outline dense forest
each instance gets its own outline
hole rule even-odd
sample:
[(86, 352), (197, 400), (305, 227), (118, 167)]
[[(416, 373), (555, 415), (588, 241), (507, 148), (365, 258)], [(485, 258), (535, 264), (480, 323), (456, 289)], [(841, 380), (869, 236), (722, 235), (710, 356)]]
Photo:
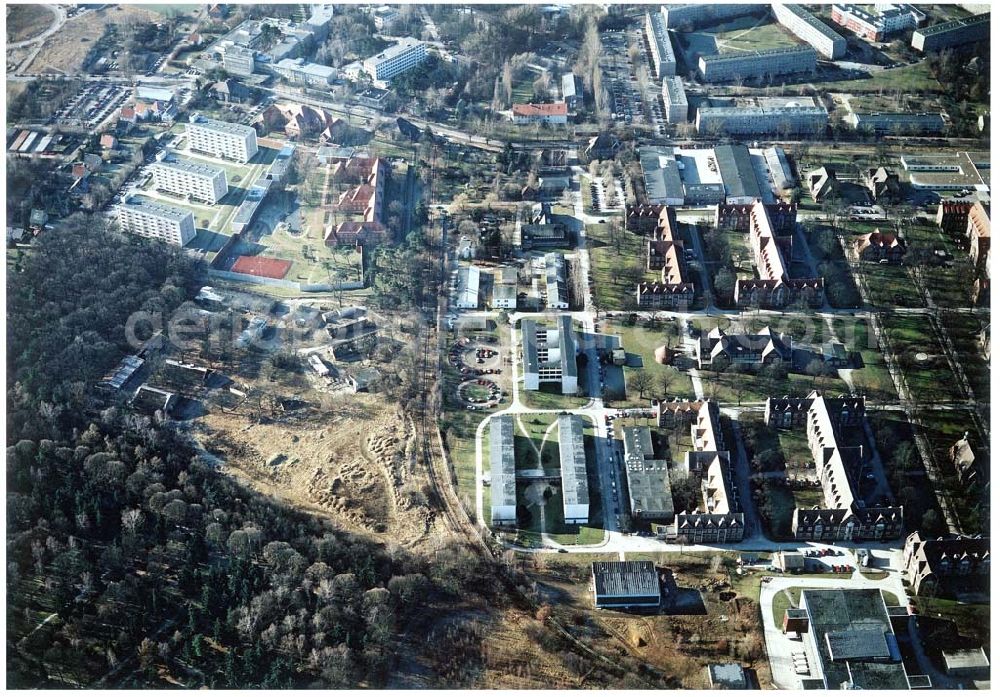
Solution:
[(327, 520), (294, 511), (215, 472), (176, 425), (140, 416), (95, 398), (92, 383), (128, 349), (124, 337), (124, 322), (136, 310), (170, 312), (191, 295), (201, 275), (198, 265), (170, 247), (119, 235), (98, 218), (78, 217), (44, 236), (8, 280), (8, 340), (7, 559), (8, 687), (97, 687), (104, 686), (323, 687), (383, 684), (394, 660), (392, 647), (414, 613), (425, 611), (427, 603), (473, 594), (497, 602), (500, 592), (491, 564), (462, 546), (445, 547), (430, 566), (426, 561), (335, 529)]

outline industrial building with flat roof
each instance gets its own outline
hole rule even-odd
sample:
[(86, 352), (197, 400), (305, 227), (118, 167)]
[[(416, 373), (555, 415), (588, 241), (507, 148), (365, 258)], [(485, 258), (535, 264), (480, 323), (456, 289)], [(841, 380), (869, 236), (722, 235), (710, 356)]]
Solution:
[(814, 47), (818, 53), (829, 59), (838, 59), (846, 53), (847, 45), (846, 40), (830, 27), (804, 7), (796, 4), (786, 4), (774, 1), (771, 6), (776, 20), (799, 38)]
[(912, 187), (917, 189), (942, 190), (959, 190), (968, 189), (983, 192), (990, 192), (990, 157), (988, 152), (970, 152), (948, 154), (902, 155), (900, 161)]
[(225, 171), (221, 168), (182, 161), (164, 161), (154, 163), (151, 167), (155, 189), (179, 197), (188, 197), (214, 205), (228, 193), (228, 187)]
[(572, 323), (572, 316), (567, 314), (559, 316), (556, 328), (539, 327), (534, 320), (522, 319), (522, 348), (524, 389), (538, 391), (541, 383), (559, 383), (562, 394), (576, 394), (578, 387), (578, 371), (576, 361), (576, 343)]
[(662, 85), (662, 96), (664, 104), (664, 111), (667, 123), (686, 123), (688, 119), (689, 104), (686, 95), (681, 77), (677, 76), (663, 78)]
[(697, 110), (696, 129), (701, 134), (765, 135), (772, 134), (786, 135), (815, 134), (825, 129), (828, 119), (828, 112), (824, 107), (793, 104), (785, 107), (701, 107)]
[(914, 49), (925, 53), (975, 43), (989, 39), (990, 31), (990, 12), (935, 25), (914, 31), (911, 44)]
[(455, 303), (457, 308), (464, 309), (477, 309), (479, 305), (480, 279), (480, 268), (474, 265), (469, 266), (463, 266), (459, 268), (456, 299)]
[(292, 83), (310, 86), (329, 86), (336, 75), (336, 69), (329, 66), (308, 62), (298, 57), (298, 59), (284, 59), (275, 64), (273, 72)]
[(760, 81), (769, 81), (778, 76), (814, 73), (816, 68), (816, 50), (810, 46), (796, 46), (749, 52), (731, 53), (718, 55), (700, 56), (698, 64), (700, 73), (706, 82), (722, 82), (740, 79), (754, 79)]
[(625, 427), (623, 431), (624, 458), (631, 515), (635, 520), (659, 520), (668, 521), (673, 518), (674, 510), (669, 477), (668, 463), (654, 454), (650, 427)]
[(677, 63), (670, 36), (663, 15), (656, 12), (647, 12), (645, 16), (645, 33), (653, 61), (655, 77), (660, 78), (676, 75)]
[(258, 151), (257, 134), (253, 127), (196, 117), (198, 119), (185, 124), (189, 150), (208, 154), (217, 157), (244, 163), (248, 162)]
[(406, 38), (376, 55), (366, 59), (362, 63), (363, 70), (370, 75), (372, 79), (378, 83), (382, 83), (417, 66), (427, 58), (427, 47), (424, 42), (410, 38)]
[(605, 562), (592, 562), (592, 583), (595, 596), (595, 607), (602, 608), (659, 607), (661, 600), (661, 594), (659, 578), (652, 561), (607, 561)]
[(589, 488), (587, 476), (586, 457), (583, 439), (583, 431), (582, 416), (565, 414), (558, 417), (558, 434), (564, 522), (568, 524), (586, 524), (589, 520)]
[(123, 231), (143, 237), (159, 240), (182, 247), (197, 235), (192, 213), (186, 210), (133, 196), (117, 206), (118, 221)]
[(490, 471), (491, 493), (491, 520), (494, 525), (516, 524), (516, 494), (514, 432), (513, 415), (496, 415), (490, 418)]

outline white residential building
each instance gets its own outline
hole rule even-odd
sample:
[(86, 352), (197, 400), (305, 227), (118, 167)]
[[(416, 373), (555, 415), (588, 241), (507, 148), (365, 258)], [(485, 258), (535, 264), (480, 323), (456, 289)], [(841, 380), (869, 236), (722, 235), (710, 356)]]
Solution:
[(662, 87), (662, 96), (664, 104), (664, 111), (667, 123), (686, 123), (688, 119), (688, 102), (681, 77), (677, 76), (663, 78)]
[(118, 220), (123, 231), (143, 237), (160, 240), (181, 247), (194, 238), (196, 234), (193, 216), (191, 212), (179, 208), (158, 203), (146, 199), (132, 198), (117, 206)]
[(258, 149), (256, 132), (253, 127), (207, 119), (202, 119), (187, 124), (186, 131), (190, 150), (234, 161), (246, 163), (255, 155)]
[(254, 73), (255, 67), (255, 54), (254, 50), (228, 42), (224, 42), (221, 46), (223, 67), (228, 73), (241, 76), (248, 76)]
[(525, 319), (521, 321), (522, 333), (523, 379), (525, 390), (540, 390), (540, 383), (559, 383), (563, 394), (576, 394), (578, 387), (578, 371), (576, 361), (576, 341), (572, 324), (572, 315), (564, 314), (559, 317), (558, 327), (554, 329), (540, 328), (533, 320)]
[(473, 266), (461, 267), (458, 271), (458, 276), (456, 300), (455, 304), (458, 309), (477, 309), (479, 305), (480, 271), (479, 267), (472, 265)]
[(495, 415), (490, 420), (490, 474), (491, 496), (491, 520), (493, 525), (516, 524), (516, 496), (514, 430), (513, 415)]
[(722, 134), (756, 135), (775, 134), (783, 135), (802, 134), (814, 135), (826, 126), (828, 119), (828, 112), (824, 107), (803, 105), (792, 105), (783, 107), (710, 107), (697, 109), (696, 128), (699, 134), (717, 135)]
[(792, 33), (815, 48), (817, 52), (829, 59), (838, 59), (846, 53), (847, 46), (846, 39), (801, 5), (773, 2), (772, 8), (775, 18)]
[(651, 13), (647, 12), (645, 18), (645, 33), (652, 57), (656, 78), (662, 78), (675, 75), (677, 64), (669, 33), (663, 15), (656, 12)]
[(180, 161), (161, 161), (151, 165), (155, 190), (181, 197), (188, 197), (214, 205), (228, 193), (228, 186), (225, 172), (222, 168)]
[(376, 29), (382, 31), (389, 27), (399, 17), (399, 13), (395, 8), (385, 5), (377, 8), (371, 13)]
[(423, 62), (427, 56), (427, 48), (424, 42), (413, 39), (404, 39), (395, 45), (386, 49), (380, 53), (364, 60), (362, 64), (364, 71), (369, 74), (375, 82), (384, 82), (390, 80), (394, 77), (409, 70)]

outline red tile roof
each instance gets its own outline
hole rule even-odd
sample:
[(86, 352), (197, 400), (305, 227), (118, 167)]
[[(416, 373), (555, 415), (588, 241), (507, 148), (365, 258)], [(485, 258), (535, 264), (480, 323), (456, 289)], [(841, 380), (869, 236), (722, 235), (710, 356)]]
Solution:
[(512, 110), (514, 115), (521, 116), (565, 116), (568, 112), (567, 105), (563, 102), (559, 102), (548, 104), (535, 104), (531, 103), (525, 104), (514, 104)]

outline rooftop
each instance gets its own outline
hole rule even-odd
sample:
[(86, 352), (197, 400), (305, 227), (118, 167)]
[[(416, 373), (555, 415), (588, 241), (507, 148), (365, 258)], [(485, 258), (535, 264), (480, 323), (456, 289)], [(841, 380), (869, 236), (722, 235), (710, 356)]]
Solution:
[(513, 417), (509, 415), (501, 415), (490, 418), (490, 456), (491, 478), (491, 502), (494, 507), (516, 505), (514, 444)]
[(365, 60), (365, 62), (372, 62), (389, 60), (407, 52), (417, 47), (424, 45), (422, 41), (410, 38), (403, 38), (396, 44)]
[(740, 197), (760, 199), (762, 195), (752, 163), (747, 146), (740, 144), (735, 145), (725, 145), (716, 147), (715, 152), (720, 173), (725, 186), (727, 197)]
[(736, 62), (745, 60), (751, 58), (767, 58), (784, 54), (786, 55), (790, 54), (815, 55), (815, 49), (809, 46), (789, 46), (757, 51), (749, 51), (732, 53), (709, 55), (701, 55), (700, 60), (707, 64), (717, 64), (727, 62)]
[(558, 419), (560, 462), (563, 502), (564, 506), (589, 505), (589, 490), (587, 478), (585, 450), (584, 451), (582, 418), (575, 415), (560, 415)]
[(984, 23), (988, 24), (990, 21), (990, 13), (979, 14), (938, 24), (915, 30), (914, 34), (919, 34), (925, 37), (934, 35), (958, 29), (962, 27)]
[(195, 127), (228, 134), (234, 134), (244, 136), (252, 134), (256, 137), (256, 132), (252, 127), (239, 124), (220, 121), (200, 117), (188, 124), (188, 128)]
[(555, 102), (557, 103), (537, 104), (533, 103), (521, 104), (514, 104), (512, 108), (512, 114), (520, 116), (552, 116), (567, 115), (568, 108), (565, 102)]
[(180, 160), (164, 160), (153, 164), (156, 169), (170, 169), (190, 174), (209, 177), (213, 178), (225, 170), (209, 165), (196, 163)]
[(595, 591), (598, 596), (660, 596), (659, 580), (652, 561), (608, 561), (608, 562), (592, 562), (592, 572), (595, 584)]
[(627, 427), (622, 430), (625, 455), (625, 465), (629, 498), (633, 514), (654, 517), (671, 518), (674, 511), (667, 461), (656, 458), (653, 448), (650, 427)]
[(179, 223), (192, 216), (191, 212), (185, 209), (164, 204), (147, 199), (138, 197), (131, 197), (118, 206), (128, 209), (135, 210), (165, 218)]

